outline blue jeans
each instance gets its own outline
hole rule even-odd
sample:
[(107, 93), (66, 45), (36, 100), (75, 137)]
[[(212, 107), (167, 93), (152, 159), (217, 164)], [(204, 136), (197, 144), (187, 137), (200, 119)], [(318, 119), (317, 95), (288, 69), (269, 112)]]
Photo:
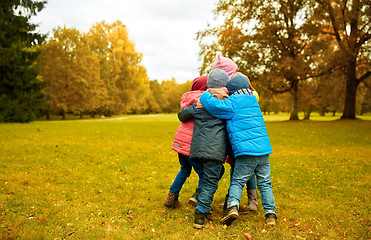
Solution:
[(211, 208), (211, 204), (213, 200), (214, 195), (218, 187), (218, 183), (220, 179), (221, 179), (223, 175), (225, 170), (222, 162), (212, 161), (206, 161), (203, 163), (204, 171), (204, 175), (205, 173), (204, 179), (203, 186), (199, 195), (198, 196), (198, 204), (196, 207), (197, 210), (203, 213), (207, 213), (210, 212)]
[(174, 193), (178, 196), (181, 189), (183, 185), (187, 179), (190, 175), (193, 167), (194, 171), (195, 170), (199, 177), (198, 188), (202, 189), (202, 186), (204, 175), (203, 167), (201, 163), (197, 161), (189, 159), (189, 157), (185, 155), (178, 153), (179, 158), (179, 162), (181, 166), (181, 168), (176, 177), (170, 189), (170, 193)]
[[(256, 185), (256, 181), (255, 174), (247, 181), (246, 185), (246, 189), (249, 190), (255, 190), (257, 189)], [(232, 178), (234, 170), (234, 165), (231, 164), (230, 167), (231, 165), (230, 172), (230, 182), (232, 182)]]
[(275, 205), (271, 182), (270, 172), (271, 170), (269, 162), (269, 155), (265, 155), (263, 156), (241, 156), (236, 158), (234, 172), (232, 178), (231, 184), (229, 190), (228, 207), (237, 206), (238, 208), (241, 197), (243, 187), (245, 186), (247, 182), (255, 173), (257, 180), (257, 185), (260, 192), (265, 215), (269, 213), (275, 213)]

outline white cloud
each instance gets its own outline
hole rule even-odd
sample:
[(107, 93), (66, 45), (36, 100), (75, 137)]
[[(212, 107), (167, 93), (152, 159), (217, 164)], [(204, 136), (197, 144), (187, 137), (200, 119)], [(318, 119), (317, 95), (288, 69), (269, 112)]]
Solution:
[(40, 32), (44, 33), (51, 32), (53, 28), (60, 26), (74, 27), (82, 31), (88, 31), (95, 23), (104, 21), (108, 24), (120, 19), (127, 27), (130, 38), (135, 42), (136, 50), (143, 53), (143, 63), (146, 68), (150, 79), (164, 80), (174, 78), (179, 82), (184, 82), (193, 79), (198, 76), (198, 68), (201, 64), (198, 60), (198, 53), (199, 49), (197, 41), (195, 40), (197, 31), (205, 29), (208, 22), (212, 22), (213, 18), (212, 10), (216, 7), (217, 0), (184, 0), (180, 1), (172, 0), (88, 0), (48, 0), (46, 6), (37, 16), (33, 18), (33, 22), (40, 23)]

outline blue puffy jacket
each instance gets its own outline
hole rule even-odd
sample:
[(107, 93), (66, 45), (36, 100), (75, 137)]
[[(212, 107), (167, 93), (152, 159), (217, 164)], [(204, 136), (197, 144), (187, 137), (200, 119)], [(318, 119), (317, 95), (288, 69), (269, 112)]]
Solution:
[(234, 154), (235, 157), (246, 155), (253, 156), (261, 156), (273, 153), (268, 135), (265, 126), (263, 117), (259, 105), (255, 96), (241, 94), (233, 95), (224, 100), (220, 100), (213, 97), (209, 92), (206, 92), (201, 95), (200, 100), (201, 103), (210, 114), (218, 118), (227, 120), (227, 129)]

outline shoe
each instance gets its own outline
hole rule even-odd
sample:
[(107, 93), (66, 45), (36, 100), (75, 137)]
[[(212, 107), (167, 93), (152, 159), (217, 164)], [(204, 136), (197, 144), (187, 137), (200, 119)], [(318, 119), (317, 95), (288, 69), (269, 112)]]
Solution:
[(276, 218), (277, 220), (276, 214), (272, 213), (269, 213), (265, 215), (266, 220), (266, 224), (269, 226), (275, 226), (276, 224)]
[(208, 214), (204, 213), (199, 212), (201, 211), (195, 210), (195, 218), (194, 222), (193, 227), (197, 229), (202, 229), (204, 226), (208, 221), (207, 215)]
[[(221, 205), (218, 207), (223, 208), (223, 210), (224, 216), (227, 212), (227, 204), (229, 195), (227, 194), (225, 198), (225, 200), (223, 204), (219, 204)], [(238, 212), (238, 214), (244, 215), (249, 213), (249, 209), (242, 206), (240, 206)]]
[(238, 215), (238, 210), (236, 206), (231, 206), (233, 207), (228, 208), (227, 212), (223, 218), (222, 217), (221, 224), (224, 225), (230, 226), (234, 220), (235, 221), (238, 218), (239, 214)]
[(250, 189), (251, 190), (247, 190), (248, 198), (248, 210), (251, 211), (257, 211), (257, 205), (258, 207), (257, 198), (257, 191), (256, 189), (252, 190)]
[(174, 208), (178, 208), (182, 206), (181, 205), (178, 199), (179, 197), (180, 196), (176, 195), (174, 201)]
[(172, 193), (169, 193), (165, 201), (164, 205), (169, 208), (175, 208), (175, 198), (177, 198), (176, 194)]
[(239, 206), (238, 213), (239, 215), (243, 215), (248, 214), (251, 210), (248, 208), (241, 206)]
[(195, 192), (191, 197), (188, 202), (188, 203), (194, 207), (196, 207), (198, 202), (197, 200), (198, 198), (199, 193), (200, 195), (201, 189), (197, 188)]
[[(241, 206), (240, 205), (238, 212), (239, 215), (244, 215), (248, 214), (251, 210), (248, 208)], [(223, 203), (224, 204), (220, 204), (219, 207), (219, 208), (223, 208), (223, 213), (226, 214), (227, 210), (227, 204)]]

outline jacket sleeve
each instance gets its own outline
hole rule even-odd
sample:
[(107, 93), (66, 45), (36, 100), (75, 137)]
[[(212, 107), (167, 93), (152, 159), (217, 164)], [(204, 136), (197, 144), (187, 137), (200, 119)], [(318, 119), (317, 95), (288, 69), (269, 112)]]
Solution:
[(196, 105), (196, 103), (192, 104), (191, 106), (183, 108), (178, 112), (178, 118), (181, 122), (185, 122), (195, 117), (193, 116), (195, 111)]
[(232, 118), (234, 114), (234, 105), (232, 101), (228, 98), (224, 100), (221, 100), (217, 99), (210, 94), (212, 93), (206, 92), (201, 95), (200, 100), (201, 103), (206, 110), (212, 115), (217, 118), (224, 119), (228, 120)]

